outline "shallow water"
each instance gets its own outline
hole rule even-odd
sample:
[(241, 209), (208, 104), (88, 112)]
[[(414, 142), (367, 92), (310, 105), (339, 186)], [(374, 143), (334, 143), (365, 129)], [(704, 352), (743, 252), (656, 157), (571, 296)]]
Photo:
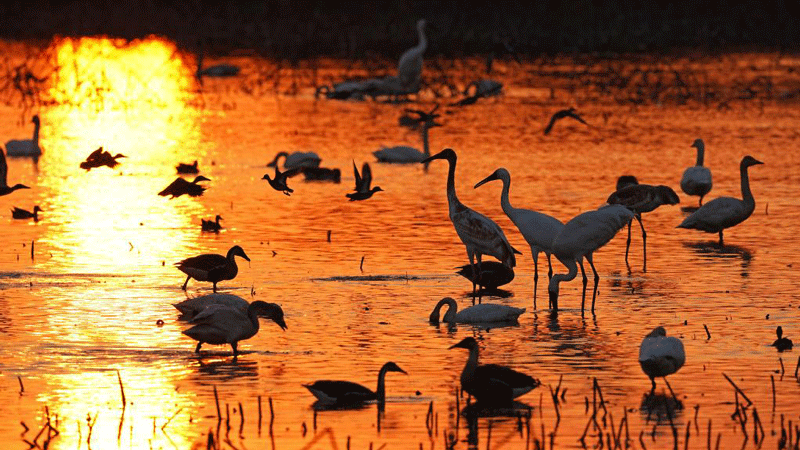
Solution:
[[(799, 276), (793, 268), (800, 212), (796, 191), (800, 181), (796, 102), (762, 98), (730, 101), (728, 108), (694, 102), (623, 103), (551, 73), (576, 68), (563, 61), (499, 64), (497, 77), (505, 83), (506, 94), (462, 108), (445, 107), (453, 99), (439, 99), (442, 127), (430, 131), (433, 152), (449, 146), (457, 151), (456, 187), (461, 201), (495, 220), (521, 255), (508, 298), (485, 296), (483, 300), (528, 308), (515, 327), (431, 326), (426, 318), (440, 297), (454, 296), (462, 309), (471, 304), (471, 284), (453, 272), (468, 259), (447, 215), (446, 162), (398, 166), (375, 163), (371, 152), (383, 145), (421, 145), (417, 134), (396, 125), (404, 104), (315, 100), (310, 84), (290, 96), (263, 86), (252, 74), (267, 72), (263, 61), (242, 57), (243, 75), (235, 79), (209, 79), (198, 92), (189, 57), (183, 62), (169, 45), (156, 40), (120, 49), (100, 39), (55, 45), (42, 55), (73, 62), (51, 77), (46, 103), (32, 111), (42, 116), (41, 159), (8, 158), (10, 184), (20, 182), (33, 188), (2, 197), (0, 208), (41, 206), (39, 222), (0, 218), (0, 417), (0, 443), (23, 449), (45, 425), (47, 413), (60, 434), (51, 438), (48, 448), (205, 448), (211, 433), (221, 448), (443, 448), (452, 433), (457, 447), (534, 448), (543, 442), (556, 448), (577, 448), (593, 410), (595, 378), (607, 408), (583, 439), (586, 446), (613, 443), (624, 417), (630, 447), (664, 448), (677, 443), (703, 449), (719, 435), (721, 448), (754, 446), (755, 410), (763, 425), (765, 449), (778, 446), (782, 428), (799, 424), (797, 350), (778, 353), (770, 345), (780, 324), (789, 338), (800, 336)], [(552, 318), (547, 307), (546, 259), (541, 254), (537, 309), (533, 310), (533, 266), (526, 243), (499, 206), (500, 182), (471, 187), (500, 166), (511, 171), (511, 204), (545, 212), (563, 221), (604, 203), (620, 174), (635, 174), (642, 183), (670, 185), (682, 201), (643, 215), (648, 234), (648, 271), (642, 272), (641, 234), (634, 223), (629, 272), (624, 260), (625, 230), (594, 255), (601, 279), (595, 314), (580, 314), (581, 278), (562, 284), (559, 315)], [(239, 345), (244, 354), (233, 360), (229, 347), (207, 345), (198, 357), (172, 303), (212, 291), (209, 283), (190, 281), (186, 294), (180, 289), (185, 277), (172, 264), (195, 253), (224, 253), (234, 244), (242, 245), (252, 262), (242, 261), (237, 279), (220, 283), (220, 291), (283, 305), (288, 331), (262, 320), (260, 333)], [(455, 396), (467, 352), (447, 349), (467, 335), (480, 340), (482, 362), (502, 363), (541, 379), (542, 387), (518, 399), (533, 409), (517, 417), (480, 418), (475, 429), (457, 411), (466, 401)], [(716, 245), (716, 235), (675, 228), (697, 200), (679, 191), (681, 173), (696, 160), (692, 142), (702, 136), (715, 187), (707, 197), (740, 196), (738, 162), (747, 153), (766, 163), (749, 170), (757, 210), (747, 221), (725, 232), (725, 247)], [(656, 401), (647, 398), (651, 384), (636, 362), (641, 338), (659, 324), (683, 340), (688, 362), (668, 379), (684, 408), (672, 411), (676, 439), (664, 408), (669, 392), (659, 378)], [(319, 379), (349, 379), (374, 388), (378, 367), (391, 359), (409, 373), (387, 375), (388, 400), (382, 416), (373, 404), (357, 410), (314, 412), (314, 397), (301, 385)], [(320, 154), (323, 166), (342, 169), (341, 184), (290, 180), (291, 197), (272, 190), (262, 178), (277, 151), (310, 151)], [(771, 55), (744, 54), (682, 62), (722, 86), (735, 86), (754, 71), (785, 74), (797, 63)], [(175, 164), (195, 161), (211, 181), (203, 197), (167, 199), (156, 194), (176, 178)], [(12, 94), (0, 109), (2, 140), (30, 137), (32, 126)], [(370, 162), (375, 183), (385, 190), (362, 202), (346, 201), (353, 184), (352, 166)], [(98, 146), (127, 156), (116, 169), (81, 170), (77, 165)], [(547, 137), (541, 132), (553, 111), (574, 104), (590, 126), (565, 119)], [(355, 73), (329, 61), (315, 72), (319, 83)], [(744, 428), (736, 416), (736, 392), (726, 375), (751, 399)], [(199, 220), (222, 215), (222, 233), (202, 233)], [(480, 75), (477, 64), (456, 66), (462, 79)], [(438, 100), (428, 93), (411, 106), (430, 109)], [(5, 54), (20, 55), (18, 44), (5, 44)], [(564, 395), (556, 410), (550, 389)], [(223, 420), (217, 421), (216, 391)], [(777, 77), (791, 90), (793, 81)], [(554, 260), (556, 274), (566, 270)], [(431, 407), (432, 427), (425, 425)]]

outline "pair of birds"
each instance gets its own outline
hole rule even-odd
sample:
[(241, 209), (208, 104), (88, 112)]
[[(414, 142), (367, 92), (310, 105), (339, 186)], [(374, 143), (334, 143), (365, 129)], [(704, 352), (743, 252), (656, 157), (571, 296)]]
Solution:
[(113, 156), (108, 152), (103, 150), (102, 146), (87, 156), (86, 160), (80, 163), (80, 168), (84, 169), (88, 172), (93, 168), (98, 168), (104, 166), (112, 168), (116, 167), (120, 163), (116, 160), (127, 156), (119, 153)]

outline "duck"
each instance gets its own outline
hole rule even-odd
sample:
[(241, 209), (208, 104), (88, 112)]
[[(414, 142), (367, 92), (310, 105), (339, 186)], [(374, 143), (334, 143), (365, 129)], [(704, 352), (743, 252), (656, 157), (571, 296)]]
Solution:
[(472, 337), (467, 337), (449, 348), (461, 348), (469, 350), (469, 356), (460, 377), (461, 389), (471, 395), (480, 403), (486, 405), (507, 405), (512, 403), (514, 399), (519, 397), (541, 385), (541, 382), (537, 379), (508, 367), (494, 364), (479, 364), (479, 347), (477, 341)]
[(34, 219), (35, 222), (38, 222), (38, 212), (42, 211), (40, 207), (37, 205), (33, 207), (33, 212), (32, 212), (16, 207), (12, 208), (12, 218), (17, 219)]
[(499, 304), (483, 303), (471, 306), (461, 311), (457, 311), (457, 303), (452, 297), (445, 297), (437, 303), (429, 317), (429, 322), (437, 325), (440, 321), (440, 309), (447, 304), (448, 308), (441, 321), (452, 325), (456, 323), (471, 323), (516, 322), (521, 314), (525, 312), (526, 308), (520, 308)]
[(213, 283), (213, 292), (217, 292), (217, 282), (225, 280), (231, 280), (235, 278), (238, 273), (238, 267), (235, 260), (235, 256), (239, 256), (250, 262), (250, 259), (240, 245), (234, 245), (228, 251), (226, 257), (219, 254), (203, 254), (185, 259), (175, 264), (179, 270), (188, 275), (182, 289), (186, 291), (189, 279), (193, 278), (198, 281), (208, 281)]
[(306, 181), (328, 181), (336, 183), (340, 183), (341, 179), (341, 173), (340, 169), (336, 168), (310, 167), (302, 167), (302, 172)]
[(672, 393), (674, 398), (674, 394), (665, 377), (676, 372), (684, 365), (686, 358), (683, 343), (679, 338), (671, 336), (667, 337), (666, 329), (662, 326), (658, 326), (645, 336), (640, 346), (639, 357), (639, 362), (643, 371), (650, 379), (652, 383), (651, 396), (654, 392), (656, 387), (655, 377), (663, 377), (665, 382)]
[(314, 152), (296, 152), (290, 153), (283, 151), (277, 153), (273, 160), (267, 164), (267, 167), (277, 167), (279, 159), (282, 157), (284, 158), (284, 163), (283, 165), (284, 169), (291, 169), (299, 167), (318, 167), (322, 159)]
[(421, 133), (423, 144), (423, 151), (407, 146), (403, 146), (385, 147), (373, 152), (378, 162), (400, 164), (419, 163), (430, 156), (429, 143), (429, 130), (432, 128), (442, 126), (434, 120), (441, 115), (433, 113), (438, 107), (438, 105), (429, 112), (414, 110), (405, 110), (418, 116), (416, 120), (421, 126)]
[(379, 371), (378, 375), (377, 390), (373, 391), (366, 387), (360, 384), (348, 381), (328, 380), (318, 380), (312, 383), (302, 385), (307, 389), (322, 403), (332, 404), (347, 405), (358, 404), (372, 401), (376, 401), (380, 404), (385, 403), (385, 377), (388, 372), (396, 372), (408, 374), (395, 363), (390, 361), (385, 363)]
[(740, 162), (740, 172), (741, 188), (743, 199), (728, 197), (719, 197), (701, 206), (681, 222), (677, 227), (681, 228), (694, 229), (706, 232), (719, 234), (719, 245), (723, 247), (723, 230), (737, 225), (750, 217), (755, 209), (755, 201), (750, 188), (748, 172), (748, 167), (764, 164), (747, 154)]
[(210, 305), (192, 317), (189, 321), (192, 327), (182, 331), (183, 334), (199, 342), (194, 353), (199, 353), (203, 343), (218, 345), (230, 344), (234, 356), (238, 355), (238, 342), (253, 337), (259, 330), (259, 316), (272, 320), (283, 330), (287, 329), (282, 308), (278, 304), (256, 300), (249, 304), (245, 314), (239, 309), (220, 304)]
[(108, 152), (103, 150), (103, 147), (101, 146), (87, 157), (86, 160), (80, 163), (80, 168), (85, 169), (87, 172), (94, 168), (105, 166), (112, 168), (116, 167), (120, 163), (116, 160), (127, 156), (119, 153), (113, 156)]
[(219, 222), (223, 219), (220, 215), (216, 215), (215, 219), (211, 220), (201, 219), (201, 230), (209, 232), (219, 232), (222, 228)]
[(378, 186), (371, 187), (372, 177), (370, 166), (367, 162), (364, 162), (362, 166), (361, 175), (359, 172), (354, 161), (353, 162), (353, 166), (355, 181), (355, 192), (346, 194), (350, 201), (365, 200), (370, 198), (375, 192), (384, 191)]
[(263, 180), (267, 180), (270, 186), (277, 191), (281, 192), (288, 196), (295, 191), (287, 186), (287, 181), (288, 177), (294, 176), (302, 171), (303, 167), (296, 167), (282, 172), (281, 173), (276, 164), (274, 178), (270, 178), (268, 173), (262, 177)]
[(242, 297), (233, 294), (219, 293), (211, 293), (184, 300), (173, 305), (181, 314), (178, 320), (188, 321), (205, 309), (206, 307), (214, 305), (220, 305), (236, 309), (245, 314), (250, 304), (250, 303)]
[(39, 143), (40, 119), (38, 115), (34, 115), (31, 120), (34, 125), (33, 135), (32, 139), (14, 140), (10, 140), (6, 142), (6, 149), (8, 156), (19, 156), (23, 157), (28, 156), (39, 157), (42, 153)]
[(201, 181), (212, 181), (203, 175), (198, 175), (191, 183), (180, 177), (176, 178), (173, 182), (157, 195), (164, 196), (171, 195), (170, 199), (187, 194), (193, 197), (201, 196), (206, 189), (206, 188), (198, 184)]
[(699, 138), (693, 142), (691, 146), (697, 149), (697, 153), (696, 164), (685, 169), (680, 182), (681, 189), (688, 195), (699, 196), (699, 206), (702, 206), (703, 197), (711, 191), (713, 185), (711, 172), (708, 168), (703, 166), (704, 162), (704, 141)]
[(10, 187), (7, 182), (7, 177), (8, 167), (7, 162), (4, 151), (0, 147), (0, 196), (4, 196), (9, 194), (19, 189), (29, 189), (29, 187), (20, 183), (18, 183)]
[(177, 173), (182, 174), (195, 174), (199, 173), (198, 165), (198, 161), (194, 160), (193, 164), (179, 163), (176, 167)]
[(515, 276), (514, 269), (509, 267), (502, 263), (495, 261), (485, 261), (481, 263), (481, 275), (479, 279), (475, 279), (471, 264), (467, 264), (457, 267), (459, 269), (456, 273), (462, 276), (470, 281), (474, 281), (477, 285), (486, 290), (495, 290), (499, 287), (509, 283), (513, 280)]
[(783, 330), (781, 326), (778, 326), (776, 330), (777, 338), (772, 344), (772, 346), (776, 347), (779, 352), (785, 351), (793, 348), (793, 342), (789, 339), (783, 336)]

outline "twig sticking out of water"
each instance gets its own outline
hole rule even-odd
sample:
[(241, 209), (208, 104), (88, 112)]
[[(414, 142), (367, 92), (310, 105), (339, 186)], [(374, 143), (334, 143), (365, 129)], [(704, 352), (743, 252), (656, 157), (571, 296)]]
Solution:
[[(21, 396), (24, 392), (24, 386), (22, 381), (21, 376), (17, 376), (20, 387), (20, 394)], [(799, 363), (800, 365), (800, 361), (799, 359)]]
[[(763, 443), (763, 440), (765, 435), (761, 421), (756, 409), (754, 407), (753, 411), (754, 427), (754, 438), (756, 445), (759, 445), (759, 441)], [(760, 430), (760, 435), (758, 434)]]
[(781, 366), (781, 381), (784, 375), (785, 370), (783, 362), (781, 357), (779, 357), (779, 361)]
[(773, 375), (770, 375), (771, 380), (772, 392), (772, 410), (774, 413), (776, 406), (776, 393), (774, 377)]
[(123, 384), (119, 370), (117, 370), (118, 380), (121, 392), (121, 397), (123, 409), (123, 413), (125, 411), (126, 405), (126, 398), (124, 390)]
[(244, 413), (243, 408), (241, 402), (238, 402), (240, 417), (240, 424), (239, 433), (240, 437), (242, 436), (245, 418), (244, 417)]
[(274, 414), (273, 402), (271, 397), (269, 397), (270, 417), (270, 422), (269, 426), (270, 436), (274, 435), (273, 434)]
[(31, 258), (32, 262), (34, 260), (35, 246), (35, 242), (33, 239), (31, 242)]
[(258, 408), (258, 431), (259, 435), (261, 434), (262, 414), (261, 398), (260, 394), (257, 398)]
[(366, 256), (362, 256), (360, 264), (360, 270), (363, 274), (363, 265), (365, 257)]
[(330, 243), (331, 241), (331, 230), (328, 230), (327, 233), (327, 242)]
[(794, 374), (795, 378), (798, 378), (798, 371), (800, 371), (800, 357), (799, 355), (797, 365)]
[(432, 400), (429, 404), (429, 408), (427, 413), (426, 416), (426, 428), (428, 432), (429, 436), (432, 436), (433, 430), (433, 402)]
[(753, 404), (752, 403), (752, 402), (740, 388), (724, 373), (723, 374), (723, 375), (726, 379), (735, 389), (748, 403), (749, 404), (743, 407), (746, 408)]
[(707, 334), (707, 340), (709, 340), (711, 339), (711, 335), (709, 330), (706, 324), (703, 324), (703, 326)]
[(216, 386), (213, 386), (214, 395), (217, 413), (218, 421), (218, 423), (222, 421), (221, 412), (219, 402), (218, 394)]
[(210, 428), (209, 430), (207, 444), (207, 450), (212, 450), (216, 449), (216, 445), (213, 432), (213, 429)]

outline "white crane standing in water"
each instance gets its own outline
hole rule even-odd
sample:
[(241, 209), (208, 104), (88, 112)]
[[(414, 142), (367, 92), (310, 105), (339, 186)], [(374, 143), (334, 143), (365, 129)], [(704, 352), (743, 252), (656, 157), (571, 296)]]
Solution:
[(703, 166), (704, 160), (704, 140), (697, 138), (691, 146), (697, 148), (697, 157), (695, 166), (688, 167), (683, 173), (680, 185), (683, 192), (689, 195), (695, 195), (699, 196), (699, 206), (702, 206), (703, 197), (712, 189), (712, 177), (709, 169)]
[(639, 362), (644, 373), (651, 379), (652, 385), (650, 396), (654, 393), (656, 386), (655, 377), (662, 377), (673, 396), (677, 400), (671, 387), (666, 380), (666, 376), (675, 373), (684, 365), (686, 357), (683, 344), (679, 338), (671, 336), (667, 338), (665, 327), (659, 326), (646, 335), (640, 346), (639, 358)]
[[(482, 255), (492, 255), (511, 269), (516, 266), (515, 253), (520, 253), (511, 246), (500, 227), (493, 221), (487, 217), (469, 208), (459, 201), (456, 194), (455, 185), (455, 172), (457, 157), (455, 151), (446, 147), (444, 150), (420, 162), (425, 163), (438, 159), (444, 159), (448, 161), (449, 167), (447, 182), (447, 194), (450, 219), (454, 226), (459, 237), (464, 244), (473, 270), (473, 300), (476, 292), (476, 281), (480, 279), (480, 268)], [(477, 258), (477, 269), (475, 264)]]
[(402, 89), (407, 92), (414, 92), (418, 91), (420, 87), (423, 64), (423, 55), (427, 47), (427, 40), (424, 29), (426, 25), (426, 19), (419, 19), (416, 25), (418, 36), (418, 44), (404, 52), (401, 56), (398, 62), (398, 76)]

